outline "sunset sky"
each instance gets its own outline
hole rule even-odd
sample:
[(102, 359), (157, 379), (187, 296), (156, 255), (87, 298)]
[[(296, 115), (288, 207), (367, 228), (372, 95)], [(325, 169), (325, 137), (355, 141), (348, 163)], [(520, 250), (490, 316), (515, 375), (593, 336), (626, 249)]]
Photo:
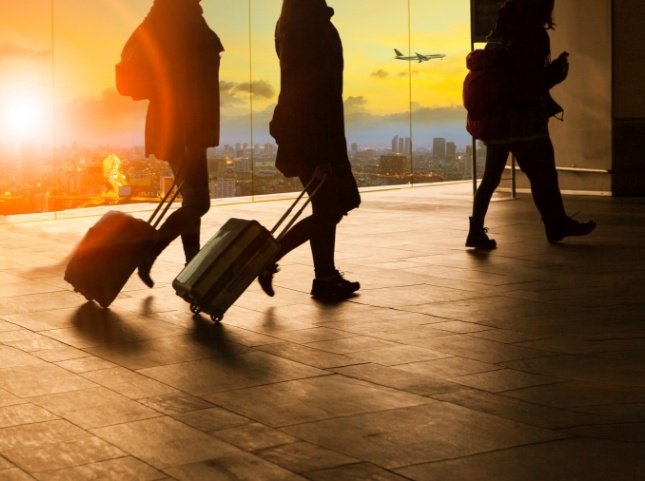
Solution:
[[(1, 2), (0, 10), (0, 144), (27, 139), (59, 144), (75, 141), (84, 146), (117, 143), (128, 145), (141, 144), (146, 103), (119, 96), (114, 87), (114, 66), (129, 35), (149, 10), (153, 0), (21, 0)], [(464, 114), (461, 105), (461, 85), (465, 72), (465, 56), (470, 48), (469, 19), (469, 0), (410, 0), (410, 7), (405, 0), (327, 0), (337, 13), (332, 19), (341, 34), (345, 51), (345, 92), (348, 140), (362, 146), (385, 146), (394, 135), (410, 136), (410, 91), (412, 96), (413, 137), (416, 145), (431, 144), (432, 137), (445, 136), (464, 144), (468, 138), (463, 127)], [(207, 22), (220, 36), (226, 50), (221, 65), (222, 119), (222, 143), (249, 142), (260, 143), (269, 142), (268, 123), (277, 99), (279, 84), (279, 70), (273, 44), (273, 29), (281, 7), (281, 0), (201, 0)], [(447, 58), (421, 63), (394, 60), (394, 47), (404, 52), (443, 53)], [(252, 105), (249, 94), (249, 83), (253, 86)], [(253, 130), (249, 127), (251, 110), (253, 114)]]

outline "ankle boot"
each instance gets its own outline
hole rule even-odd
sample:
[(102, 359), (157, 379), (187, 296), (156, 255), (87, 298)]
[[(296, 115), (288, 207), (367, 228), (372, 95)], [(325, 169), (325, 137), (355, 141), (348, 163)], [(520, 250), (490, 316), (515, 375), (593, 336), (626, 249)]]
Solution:
[(151, 288), (155, 285), (150, 275), (151, 270), (154, 263), (165, 247), (161, 245), (157, 235), (150, 244), (149, 248), (140, 258), (137, 271), (140, 278), (147, 287)]
[(579, 222), (568, 216), (567, 216), (554, 220), (548, 221), (544, 220), (545, 230), (548, 242), (553, 243), (557, 242), (568, 236), (583, 236), (592, 232), (596, 226), (596, 221), (590, 220), (583, 222)]
[(483, 223), (475, 222), (472, 217), (469, 217), (470, 227), (465, 246), (485, 250), (491, 250), (496, 248), (496, 242), (494, 239), (490, 239), (487, 234), (488, 228), (484, 227)]

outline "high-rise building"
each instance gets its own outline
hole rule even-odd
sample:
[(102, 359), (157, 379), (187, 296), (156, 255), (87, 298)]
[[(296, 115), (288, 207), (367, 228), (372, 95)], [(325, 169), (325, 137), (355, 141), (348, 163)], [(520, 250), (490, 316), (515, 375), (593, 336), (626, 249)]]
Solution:
[(392, 153), (398, 153), (399, 139), (398, 135), (395, 135), (392, 140), (391, 147)]
[(449, 160), (455, 160), (456, 158), (456, 144), (453, 142), (447, 142), (446, 145), (446, 159)]
[(446, 159), (446, 142), (445, 138), (433, 138), (433, 157), (437, 159)]
[(410, 156), (412, 148), (411, 141), (411, 140), (408, 136), (407, 138), (406, 136), (404, 144), (404, 148), (402, 152), (403, 153)]

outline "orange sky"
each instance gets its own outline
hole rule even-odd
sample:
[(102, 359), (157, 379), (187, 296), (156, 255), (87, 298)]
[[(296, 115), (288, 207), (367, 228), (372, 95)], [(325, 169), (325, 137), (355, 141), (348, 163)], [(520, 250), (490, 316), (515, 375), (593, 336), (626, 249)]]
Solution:
[[(136, 139), (141, 133), (145, 103), (118, 96), (114, 89), (114, 65), (129, 34), (149, 9), (152, 0), (21, 0), (0, 3), (0, 100), (6, 111), (7, 98), (30, 97), (44, 104), (39, 115), (45, 119), (31, 130), (45, 129), (36, 137), (48, 136), (66, 141), (70, 138), (100, 140), (101, 136)], [(470, 47), (469, 30), (469, 0), (411, 0), (411, 50), (426, 53), (446, 53), (446, 59), (411, 65), (412, 85), (410, 90), (407, 62), (395, 61), (393, 47), (408, 52), (408, 6), (403, 0), (328, 0), (337, 12), (333, 20), (343, 39), (346, 60), (345, 91), (350, 112), (372, 116), (395, 116), (409, 109), (411, 89), (413, 107), (424, 109), (459, 109), (461, 105), (461, 82), (465, 73), (464, 58)], [(260, 123), (268, 119), (277, 98), (279, 71), (273, 47), (273, 27), (280, 10), (281, 0), (251, 0), (252, 10), (249, 17), (248, 3), (240, 0), (202, 0), (207, 21), (220, 36), (226, 49), (221, 68), (223, 118), (230, 117), (229, 125), (243, 125), (249, 114), (249, 99), (242, 86), (251, 80), (259, 82), (253, 100), (258, 136), (264, 136), (266, 129)], [(9, 136), (6, 114), (0, 120), (0, 143)], [(55, 108), (56, 128), (47, 127), (53, 104)], [(249, 42), (252, 42), (252, 75), (249, 69)], [(253, 33), (249, 40), (249, 24)]]

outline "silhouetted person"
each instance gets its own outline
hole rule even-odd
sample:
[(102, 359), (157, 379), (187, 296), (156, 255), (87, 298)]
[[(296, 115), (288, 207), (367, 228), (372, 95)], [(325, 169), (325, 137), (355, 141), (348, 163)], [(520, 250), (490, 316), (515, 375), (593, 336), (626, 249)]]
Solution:
[(175, 238), (181, 236), (186, 262), (190, 261), (200, 250), (200, 235), (201, 217), (210, 209), (210, 196), (206, 154), (207, 148), (219, 145), (220, 115), (219, 84), (220, 56), (224, 49), (218, 36), (209, 27), (204, 19), (200, 0), (155, 0), (147, 16), (140, 27), (141, 33), (151, 45), (151, 61), (153, 65), (154, 93), (150, 99), (146, 120), (145, 133), (146, 155), (153, 155), (168, 162), (178, 182), (184, 182), (181, 188), (182, 206), (168, 217), (159, 229), (155, 244), (138, 266), (138, 274), (146, 285), (153, 287), (150, 270), (157, 257)]
[(504, 49), (507, 66), (506, 74), (509, 80), (501, 125), (495, 138), (485, 142), (487, 149), (485, 169), (482, 180), (475, 197), (466, 246), (484, 249), (495, 249), (496, 241), (488, 237), (484, 221), (492, 195), (499, 184), (509, 153), (513, 153), (520, 167), (529, 179), (534, 202), (541, 215), (548, 242), (557, 242), (568, 236), (581, 236), (590, 233), (596, 226), (594, 221), (578, 222), (566, 215), (559, 186), (553, 147), (548, 130), (549, 117), (562, 113), (562, 109), (551, 97), (549, 91), (555, 85), (565, 80), (568, 74), (568, 55), (565, 51), (554, 61), (550, 62), (550, 40), (547, 30), (554, 27), (553, 16), (554, 0), (507, 0), (497, 12), (496, 25), (488, 37), (486, 49)]
[(281, 71), (281, 90), (270, 128), (271, 134), (278, 143), (276, 166), (286, 177), (298, 177), (305, 187), (313, 178), (317, 179), (307, 192), (311, 194), (322, 178), (327, 178), (312, 200), (312, 215), (296, 223), (281, 240), (281, 247), (274, 264), (259, 276), (260, 285), (268, 295), (273, 296), (272, 277), (277, 271), (277, 262), (290, 251), (309, 240), (315, 272), (311, 293), (314, 298), (327, 302), (341, 301), (353, 295), (360, 287), (359, 283), (346, 280), (335, 267), (336, 228), (343, 216), (360, 205), (360, 195), (349, 164), (344, 128), (343, 91), (343, 53), (341, 39), (331, 21), (334, 11), (322, 0), (283, 0), (281, 15), (276, 25), (275, 43)]

